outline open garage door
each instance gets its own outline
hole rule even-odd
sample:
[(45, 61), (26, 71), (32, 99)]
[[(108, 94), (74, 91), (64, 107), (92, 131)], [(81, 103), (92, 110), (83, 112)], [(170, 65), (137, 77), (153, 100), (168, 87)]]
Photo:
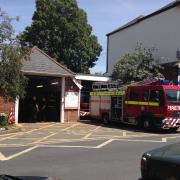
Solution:
[(61, 91), (60, 93), (61, 87), (61, 79), (59, 78), (49, 77), (29, 76), (27, 77), (29, 78), (28, 85), (26, 91), (26, 95), (24, 99), (20, 99), (19, 108), (19, 122), (25, 122), (29, 123), (36, 122), (59, 122), (60, 120), (60, 98)]

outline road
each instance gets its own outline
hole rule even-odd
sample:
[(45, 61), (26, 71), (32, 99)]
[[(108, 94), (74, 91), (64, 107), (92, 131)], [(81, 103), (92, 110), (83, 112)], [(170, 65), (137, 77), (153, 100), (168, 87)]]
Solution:
[(140, 158), (143, 152), (175, 142), (179, 142), (180, 133), (169, 133), (165, 131), (145, 132), (139, 130), (134, 127), (129, 127), (118, 125), (105, 126), (100, 124), (94, 124), (88, 122), (84, 123), (77, 123), (73, 124), (69, 123), (62, 124), (58, 123), (47, 123), (23, 124), (24, 131), (17, 133), (5, 135), (0, 135), (0, 174), (9, 174), (22, 177), (24, 179), (46, 179), (42, 177), (54, 177), (55, 179), (66, 180), (95, 180), (99, 179), (110, 180), (138, 180), (140, 177)]

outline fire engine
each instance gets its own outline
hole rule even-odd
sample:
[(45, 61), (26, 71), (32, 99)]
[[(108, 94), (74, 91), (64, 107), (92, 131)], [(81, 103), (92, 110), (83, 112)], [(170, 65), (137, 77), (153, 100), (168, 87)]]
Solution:
[(101, 120), (105, 123), (112, 121), (135, 125), (148, 129), (153, 127), (157, 127), (165, 129), (170, 129), (176, 131), (180, 126), (180, 88), (179, 83), (173, 83), (172, 81), (164, 80), (155, 80), (149, 79), (137, 83), (122, 85), (123, 84), (118, 82), (98, 83), (94, 83), (92, 88), (93, 90), (90, 94), (90, 113), (91, 117)]

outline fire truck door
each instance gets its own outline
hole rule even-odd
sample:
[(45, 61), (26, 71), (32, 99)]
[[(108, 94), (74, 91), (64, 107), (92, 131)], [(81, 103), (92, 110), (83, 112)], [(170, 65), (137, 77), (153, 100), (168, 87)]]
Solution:
[(138, 89), (135, 89), (131, 88), (130, 90), (129, 88), (128, 95), (126, 98), (125, 105), (125, 112), (126, 116), (134, 118), (138, 116), (140, 114), (141, 110), (139, 104), (139, 98)]
[(164, 100), (163, 96), (163, 92), (162, 90), (152, 89), (151, 91), (150, 89), (150, 94), (148, 106), (148, 112), (152, 113), (154, 115), (152, 116), (159, 117), (163, 114), (164, 109), (163, 106), (164, 103), (163, 100), (164, 102), (163, 98)]

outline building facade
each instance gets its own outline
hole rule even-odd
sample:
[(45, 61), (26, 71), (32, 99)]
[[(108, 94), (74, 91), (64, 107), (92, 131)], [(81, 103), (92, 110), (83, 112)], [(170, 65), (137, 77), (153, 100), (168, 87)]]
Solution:
[[(65, 67), (60, 64), (41, 50), (35, 46), (31, 49), (30, 57), (22, 62), (23, 65), (21, 70), (28, 79), (28, 85), (27, 85), (25, 98), (21, 99), (17, 98), (15, 102), (6, 103), (2, 97), (0, 97), (0, 113), (5, 113), (10, 114), (11, 111), (14, 111), (15, 115), (16, 123), (27, 122), (36, 122), (43, 121), (47, 122), (51, 121), (60, 122), (75, 122), (79, 120), (80, 98), (80, 92), (81, 86), (75, 78), (75, 73), (74, 73)], [(40, 110), (45, 103), (46, 110), (43, 114), (39, 111), (35, 120), (33, 116), (32, 106), (32, 102), (34, 98), (35, 98)]]
[(168, 73), (166, 69), (163, 74), (168, 78), (173, 79), (177, 79), (178, 75), (180, 52), (179, 54), (180, 48), (180, 38), (179, 34), (180, 30), (180, 0), (171, 3), (157, 11), (149, 15), (145, 16), (140, 16), (132, 21), (121, 27), (107, 34), (107, 74), (111, 76), (114, 66), (120, 58), (126, 53), (130, 53), (134, 51), (138, 43), (141, 43), (143, 47), (149, 48), (154, 47), (158, 50), (154, 56), (159, 59), (164, 66), (165, 64), (165, 68), (169, 68), (171, 65), (171, 74), (172, 72), (172, 67), (174, 72), (173, 75)]

